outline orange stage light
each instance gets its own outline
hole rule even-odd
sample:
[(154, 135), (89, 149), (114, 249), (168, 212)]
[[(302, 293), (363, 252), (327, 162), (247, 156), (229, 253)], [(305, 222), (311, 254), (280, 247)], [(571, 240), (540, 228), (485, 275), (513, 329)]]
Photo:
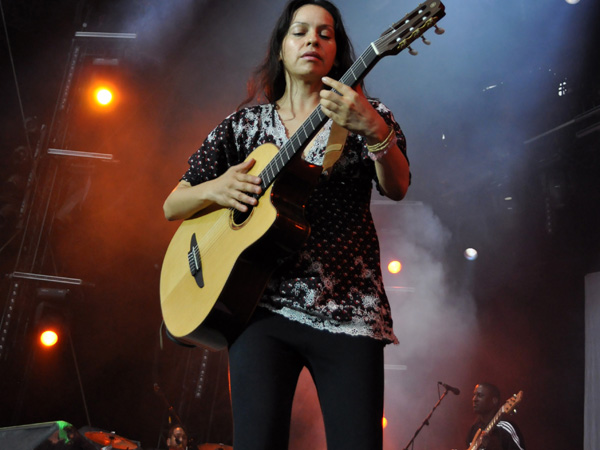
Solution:
[(55, 331), (51, 330), (45, 330), (40, 333), (40, 343), (46, 347), (51, 347), (55, 345), (58, 341), (58, 335)]
[(94, 93), (94, 98), (97, 103), (101, 105), (105, 106), (111, 103), (114, 97), (112, 91), (107, 87), (102, 86), (97, 88)]
[(88, 85), (86, 100), (87, 107), (92, 111), (105, 113), (114, 111), (120, 101), (121, 93), (120, 87), (115, 83), (110, 80), (103, 78), (101, 79), (92, 80)]
[(384, 416), (382, 419), (382, 428), (385, 429), (387, 427), (388, 423), (387, 418)]
[(399, 261), (395, 260), (393, 261), (391, 261), (388, 265), (388, 271), (393, 274), (399, 273), (402, 269), (402, 265)]

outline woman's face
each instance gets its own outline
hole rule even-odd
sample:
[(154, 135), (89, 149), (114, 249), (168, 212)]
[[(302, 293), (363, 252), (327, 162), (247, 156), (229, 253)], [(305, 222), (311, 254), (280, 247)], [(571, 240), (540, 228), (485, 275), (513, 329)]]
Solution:
[(330, 13), (320, 6), (312, 5), (304, 5), (295, 12), (287, 33), (283, 40), (280, 57), (282, 61), (286, 72), (289, 77), (304, 80), (309, 82), (318, 80), (330, 72), (334, 63), (337, 49), (336, 45), (334, 27), (334, 20)]

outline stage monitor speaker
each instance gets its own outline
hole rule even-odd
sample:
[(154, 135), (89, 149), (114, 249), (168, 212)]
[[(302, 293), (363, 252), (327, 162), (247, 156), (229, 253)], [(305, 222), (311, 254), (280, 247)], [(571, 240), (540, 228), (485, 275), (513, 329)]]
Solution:
[(0, 428), (0, 449), (15, 450), (33, 450), (45, 441), (61, 428), (59, 422), (48, 422), (42, 423)]

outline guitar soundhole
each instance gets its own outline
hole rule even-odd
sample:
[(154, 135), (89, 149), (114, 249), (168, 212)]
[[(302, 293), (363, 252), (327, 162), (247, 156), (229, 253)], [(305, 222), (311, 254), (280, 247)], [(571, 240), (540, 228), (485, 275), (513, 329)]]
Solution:
[(237, 210), (233, 210), (231, 217), (231, 225), (234, 229), (241, 228), (249, 218), (252, 214), (254, 210), (254, 206), (249, 206), (248, 211), (244, 212)]

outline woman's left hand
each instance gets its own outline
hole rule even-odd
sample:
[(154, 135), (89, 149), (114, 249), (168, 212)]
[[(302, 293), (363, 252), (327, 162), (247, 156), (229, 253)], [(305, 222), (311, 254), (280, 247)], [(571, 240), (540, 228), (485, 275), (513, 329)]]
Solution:
[(323, 77), (322, 82), (336, 91), (330, 90), (322, 90), (320, 93), (320, 102), (323, 113), (341, 126), (352, 132), (366, 137), (369, 143), (381, 142), (390, 130), (381, 115), (376, 111), (364, 95), (359, 87), (355, 90), (348, 86), (340, 82), (328, 77)]
[[(390, 131), (389, 127), (383, 118), (374, 108), (359, 88), (355, 90), (346, 85), (325, 76), (322, 80), (324, 84), (336, 90), (339, 94), (333, 91), (325, 90), (320, 91), (320, 103), (323, 113), (341, 126), (354, 133), (365, 137), (367, 145), (374, 145), (383, 142)], [(395, 143), (392, 147), (388, 148), (382, 158), (378, 159), (375, 164), (378, 181), (386, 196), (394, 200), (401, 200), (406, 194), (410, 180), (410, 173), (407, 159)]]

